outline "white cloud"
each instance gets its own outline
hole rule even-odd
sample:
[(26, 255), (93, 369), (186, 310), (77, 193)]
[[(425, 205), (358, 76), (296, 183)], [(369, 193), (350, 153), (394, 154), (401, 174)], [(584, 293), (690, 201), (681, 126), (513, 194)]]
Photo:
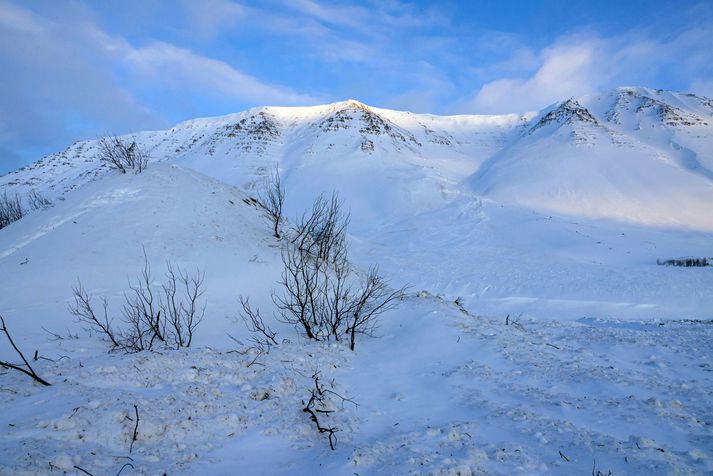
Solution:
[(362, 2), (342, 3), (312, 0), (288, 0), (283, 2), (286, 7), (293, 10), (306, 17), (310, 17), (324, 23), (352, 29), (368, 36), (392, 33), (398, 34), (401, 30), (431, 26), (445, 26), (448, 21), (439, 8), (433, 7), (418, 9), (414, 5), (396, 0), (384, 0), (369, 2)]
[(183, 0), (182, 4), (187, 18), (192, 27), (192, 32), (196, 32), (205, 36), (217, 36), (224, 30), (234, 27), (239, 21), (244, 19), (249, 12), (248, 8), (238, 3), (228, 0)]
[(38, 33), (43, 30), (42, 21), (36, 15), (29, 11), (16, 6), (8, 1), (2, 1), (0, 4), (0, 27), (9, 29), (13, 29), (28, 33)]
[(194, 88), (220, 94), (234, 99), (262, 104), (293, 105), (314, 103), (318, 100), (306, 94), (300, 94), (289, 88), (271, 85), (241, 71), (222, 61), (196, 54), (189, 50), (166, 43), (157, 42), (148, 46), (130, 50), (124, 58), (139, 75), (170, 85), (175, 88)]
[[(49, 9), (41, 16), (20, 4), (0, 0), (0, 102), (0, 151), (5, 162), (0, 164), (0, 172), (15, 167), (20, 156), (27, 160), (61, 148), (78, 139), (91, 138), (108, 132), (117, 133), (165, 127), (195, 114), (193, 107), (205, 100), (217, 101), (235, 109), (258, 104), (301, 104), (318, 102), (314, 98), (281, 85), (268, 83), (225, 62), (166, 42), (157, 42), (136, 46), (120, 35), (107, 33), (96, 24), (96, 14), (80, 3)], [(232, 3), (216, 0), (225, 16), (239, 13), (239, 8)], [(198, 20), (207, 28), (218, 20), (204, 18)]]
[[(5, 158), (8, 150), (13, 157), (38, 158), (43, 154), (59, 148), (81, 138), (90, 138), (107, 131), (120, 133), (139, 128), (150, 128), (163, 125), (163, 121), (133, 97), (113, 76), (111, 67), (93, 42), (89, 41), (81, 25), (68, 25), (63, 17), (40, 18), (29, 10), (8, 2), (2, 2), (0, 6), (0, 69), (4, 72), (0, 77), (0, 147)], [(11, 168), (13, 165), (0, 164), (0, 168)]]
[(593, 44), (582, 43), (574, 45), (559, 45), (548, 48), (541, 55), (541, 64), (532, 76), (526, 79), (513, 78), (496, 80), (483, 85), (469, 105), (475, 111), (481, 113), (497, 113), (521, 111), (538, 109), (547, 104), (600, 87), (605, 82), (607, 74), (596, 70), (597, 58), (597, 49)]
[[(645, 32), (635, 32), (613, 37), (590, 36), (570, 36), (561, 38), (542, 50), (528, 53), (519, 48), (506, 60), (478, 69), (475, 73), (479, 76), (496, 76), (503, 71), (510, 70), (510, 75), (503, 79), (496, 79), (486, 82), (467, 100), (461, 103), (458, 109), (462, 112), (491, 113), (519, 112), (527, 110), (538, 110), (554, 102), (622, 85), (634, 85), (661, 87), (660, 78), (664, 77), (680, 83), (679, 89), (695, 91), (710, 91), (710, 76), (706, 77), (705, 72), (712, 73), (712, 57), (709, 45), (713, 39), (713, 27), (688, 29), (662, 40), (650, 36)], [(521, 71), (515, 71), (518, 58), (527, 58)]]

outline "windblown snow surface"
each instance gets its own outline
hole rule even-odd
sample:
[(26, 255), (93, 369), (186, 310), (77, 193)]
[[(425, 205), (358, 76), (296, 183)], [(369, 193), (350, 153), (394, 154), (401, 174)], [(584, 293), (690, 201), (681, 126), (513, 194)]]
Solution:
[[(96, 141), (82, 142), (0, 179), (3, 192), (23, 194), (35, 188), (54, 203), (0, 230), (0, 311), (15, 339), (40, 375), (53, 384), (44, 388), (15, 370), (0, 369), (0, 474), (397, 474), (713, 474), (713, 269), (660, 266), (656, 261), (684, 257), (713, 257), (713, 103), (704, 97), (640, 88), (621, 88), (601, 94), (568, 100), (536, 113), (501, 116), (431, 116), (373, 108), (354, 101), (307, 108), (259, 108), (228, 116), (188, 121), (171, 129), (130, 135), (153, 157), (145, 173), (123, 175), (98, 162)], [(361, 337), (353, 353), (343, 343), (309, 341), (293, 327), (273, 320), (272, 292), (281, 274), (280, 246), (263, 216), (248, 200), (272, 166), (278, 165), (287, 191), (287, 218), (294, 219), (321, 192), (338, 191), (351, 212), (350, 259), (361, 270), (375, 263), (395, 287), (410, 286), (398, 308), (383, 315), (375, 337)], [(140, 274), (145, 249), (158, 287), (166, 261), (205, 273), (206, 313), (191, 348), (126, 354), (114, 351), (76, 322), (67, 309), (78, 277), (96, 301), (106, 296), (111, 315), (118, 315), (129, 280)], [(240, 295), (249, 296), (277, 332), (280, 344), (266, 356), (244, 351), (249, 335), (238, 315)], [(335, 450), (303, 411), (317, 372), (333, 398), (324, 422), (338, 429)], [(6, 340), (1, 340), (0, 360), (18, 361)]]

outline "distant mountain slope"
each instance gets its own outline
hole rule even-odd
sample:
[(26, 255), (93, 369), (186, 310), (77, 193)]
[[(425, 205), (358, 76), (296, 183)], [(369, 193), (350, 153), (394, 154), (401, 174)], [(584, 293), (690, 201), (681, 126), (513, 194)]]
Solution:
[[(245, 183), (249, 175), (270, 166), (274, 160), (287, 166), (309, 161), (316, 157), (332, 160), (354, 155), (378, 159), (388, 157), (406, 163), (424, 164), (430, 160), (467, 163), (461, 167), (474, 171), (482, 161), (502, 147), (514, 130), (525, 121), (525, 115), (490, 116), (431, 116), (373, 108), (353, 100), (323, 106), (305, 107), (261, 107), (221, 117), (190, 120), (165, 131), (143, 132), (123, 136), (127, 140), (135, 140), (148, 151), (154, 161), (177, 161), (236, 183)], [(92, 179), (105, 170), (98, 160), (97, 140), (76, 142), (64, 151), (50, 155), (31, 165), (0, 178), (0, 185), (18, 189), (37, 187), (55, 195), (61, 195)]]
[[(165, 131), (143, 132), (126, 136), (126, 140), (136, 140), (151, 156), (153, 161), (177, 163), (247, 190), (274, 165), (278, 164), (293, 196), (291, 214), (300, 210), (318, 193), (338, 188), (365, 225), (401, 219), (406, 214), (440, 208), (465, 192), (548, 212), (713, 230), (713, 213), (709, 212), (713, 197), (713, 100), (692, 95), (641, 88), (625, 87), (599, 94), (565, 100), (536, 113), (495, 116), (437, 116), (373, 108), (353, 100), (315, 107), (261, 107), (221, 117), (190, 120)], [(34, 187), (51, 197), (60, 197), (106, 173), (107, 167), (98, 160), (97, 141), (82, 141), (21, 170), (0, 177), (0, 189), (23, 193)]]
[(710, 100), (696, 96), (638, 88), (620, 88), (608, 93), (567, 100), (540, 113), (522, 135), (490, 159), (471, 177), (470, 182), (477, 193), (492, 199), (520, 204), (538, 210), (577, 216), (614, 219), (659, 225), (713, 229), (713, 108)]

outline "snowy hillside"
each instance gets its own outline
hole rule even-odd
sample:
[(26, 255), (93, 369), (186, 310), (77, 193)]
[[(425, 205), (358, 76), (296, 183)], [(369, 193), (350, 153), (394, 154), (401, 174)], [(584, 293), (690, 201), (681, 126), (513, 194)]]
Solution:
[[(222, 117), (190, 120), (165, 131), (136, 133), (127, 137), (135, 140), (157, 161), (172, 161), (191, 166), (209, 175), (222, 174), (221, 178), (241, 184), (247, 183), (249, 177), (277, 160), (288, 166), (304, 166), (316, 161), (354, 156), (379, 159), (389, 158), (391, 163), (437, 169), (440, 174), (455, 173), (459, 176), (475, 171), (480, 163), (500, 148), (528, 116), (464, 116), (444, 117), (416, 114), (372, 108), (353, 100), (323, 106), (307, 107), (261, 107)], [(83, 141), (21, 170), (2, 177), (2, 184), (13, 188), (38, 187), (54, 194), (63, 194), (100, 174), (96, 141)]]
[[(140, 174), (121, 174), (99, 161), (97, 141), (80, 142), (19, 171), (0, 177), (0, 194), (39, 191), (53, 202), (0, 230), (0, 310), (16, 342), (39, 373), (53, 385), (44, 388), (15, 370), (0, 368), (0, 418), (0, 474), (172, 474), (591, 474), (593, 467), (606, 474), (705, 474), (713, 472), (712, 387), (713, 353), (713, 267), (660, 266), (656, 261), (688, 256), (713, 258), (713, 106), (706, 98), (642, 88), (622, 88), (601, 94), (566, 100), (539, 112), (501, 116), (438, 116), (377, 109), (352, 100), (313, 108), (261, 107), (228, 116), (187, 121), (167, 130), (127, 135), (152, 156), (148, 168)], [(313, 342), (289, 324), (275, 320), (272, 293), (281, 277), (286, 239), (277, 240), (252, 198), (276, 164), (286, 189), (286, 216), (292, 224), (319, 193), (337, 191), (350, 211), (349, 255), (357, 274), (375, 263), (394, 287), (410, 286), (398, 307), (382, 315), (374, 337), (363, 336), (353, 353), (343, 342)], [(97, 303), (106, 296), (111, 316), (119, 315), (130, 281), (141, 273), (145, 251), (152, 269), (152, 287), (159, 293), (166, 263), (205, 273), (205, 314), (190, 348), (134, 353), (114, 352), (68, 312), (77, 278)], [(251, 335), (239, 317), (240, 296), (249, 296), (278, 335), (269, 355), (246, 349)], [(317, 373), (330, 398), (323, 419), (338, 429), (334, 451), (304, 410)], [(16, 354), (0, 334), (0, 361), (17, 361)]]
[(470, 180), (476, 192), (496, 200), (519, 204), (534, 209), (576, 216), (612, 219), (664, 226), (681, 226), (706, 230), (713, 230), (713, 214), (710, 207), (713, 196), (713, 103), (705, 98), (638, 88), (621, 88), (607, 94), (568, 100), (542, 112), (532, 120), (527, 132), (487, 161)]
[[(157, 161), (167, 161), (186, 166), (231, 184), (247, 188), (276, 162), (297, 194), (304, 192), (302, 185), (318, 175), (341, 190), (369, 220), (402, 215), (406, 209), (438, 208), (462, 192), (454, 187), (469, 176), (474, 191), (482, 196), (547, 212), (665, 226), (682, 226), (704, 230), (713, 230), (713, 214), (707, 212), (713, 196), (713, 102), (705, 97), (641, 88), (620, 88), (611, 92), (563, 101), (537, 113), (501, 116), (436, 116), (372, 108), (353, 100), (318, 107), (262, 107), (227, 116), (187, 121), (167, 130), (130, 135)], [(33, 188), (58, 197), (106, 172), (97, 159), (97, 141), (83, 141), (23, 169), (0, 178), (0, 186), (12, 191)], [(352, 187), (354, 176), (374, 181), (372, 189), (389, 195), (370, 198)], [(312, 197), (301, 197), (294, 202), (302, 206)]]

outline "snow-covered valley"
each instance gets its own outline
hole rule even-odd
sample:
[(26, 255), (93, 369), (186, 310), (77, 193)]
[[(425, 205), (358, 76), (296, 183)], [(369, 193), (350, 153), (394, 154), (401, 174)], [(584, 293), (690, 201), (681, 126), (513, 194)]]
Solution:
[[(53, 386), (43, 387), (13, 369), (0, 370), (0, 474), (147, 474), (598, 474), (702, 474), (713, 472), (713, 267), (660, 266), (656, 261), (690, 256), (713, 258), (713, 104), (707, 98), (642, 88), (620, 89), (565, 101), (539, 112), (497, 116), (433, 116), (373, 108), (354, 101), (306, 108), (259, 108), (228, 116), (187, 121), (168, 130), (127, 135), (151, 156), (147, 170), (122, 175), (98, 159), (98, 141), (81, 142), (0, 179), (0, 192), (23, 195), (35, 189), (53, 202), (0, 230), (0, 311), (19, 347), (30, 357), (38, 350), (33, 366)], [(284, 240), (273, 238), (269, 224), (250, 199), (275, 165), (286, 187), (286, 218), (294, 222), (319, 193), (337, 191), (352, 214), (348, 234), (351, 263), (362, 271), (375, 263), (394, 287), (408, 286), (399, 306), (381, 316), (375, 337), (362, 336), (353, 352), (342, 342), (313, 342), (289, 324), (274, 321), (271, 294), (281, 277)], [(129, 281), (141, 272), (144, 249), (158, 282), (166, 261), (205, 273), (205, 314), (190, 348), (129, 354), (114, 351), (74, 319), (68, 310), (78, 277), (95, 300), (106, 296), (113, 316), (119, 313)], [(250, 335), (240, 319), (240, 296), (248, 296), (278, 333), (279, 344), (264, 356), (246, 350)], [(334, 452), (304, 411), (316, 375), (335, 395), (326, 418), (339, 430)], [(0, 360), (17, 361), (11, 347), (2, 342)]]

